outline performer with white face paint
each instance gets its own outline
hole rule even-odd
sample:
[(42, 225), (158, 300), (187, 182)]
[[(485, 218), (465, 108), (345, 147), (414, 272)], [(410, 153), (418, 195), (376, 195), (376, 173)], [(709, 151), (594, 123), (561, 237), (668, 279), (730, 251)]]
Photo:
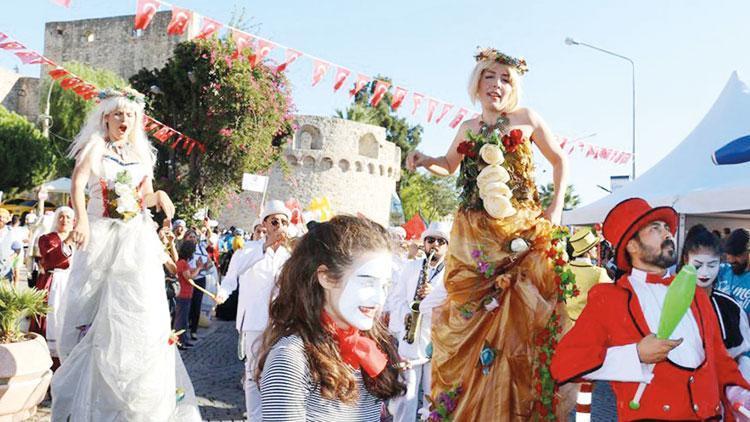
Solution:
[(256, 375), (259, 380), (264, 422), (284, 421), (327, 420), (340, 422), (379, 421), (382, 402), (403, 393), (405, 388), (399, 377), (397, 352), (379, 318), (391, 280), (392, 266), (388, 235), (384, 228), (368, 220), (347, 216), (337, 216), (328, 222), (315, 225), (300, 239), (278, 278), (278, 296), (272, 301), (269, 312), (269, 324), (263, 334)]
[(741, 372), (746, 380), (750, 380), (750, 326), (747, 315), (739, 304), (727, 294), (713, 287), (720, 269), (721, 245), (720, 240), (704, 226), (699, 224), (691, 228), (686, 237), (683, 249), (683, 263), (688, 263), (697, 268), (697, 286), (705, 290), (710, 298), (721, 329), (722, 339), (727, 350), (731, 356), (737, 360)]

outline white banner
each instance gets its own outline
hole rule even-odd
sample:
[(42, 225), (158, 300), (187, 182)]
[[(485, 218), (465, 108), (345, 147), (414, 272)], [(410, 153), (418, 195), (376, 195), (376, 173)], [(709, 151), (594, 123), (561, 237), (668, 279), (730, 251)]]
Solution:
[(242, 190), (247, 191), (261, 192), (261, 193), (265, 191), (268, 183), (268, 177), (266, 176), (256, 175), (247, 173), (243, 173), (242, 186)]

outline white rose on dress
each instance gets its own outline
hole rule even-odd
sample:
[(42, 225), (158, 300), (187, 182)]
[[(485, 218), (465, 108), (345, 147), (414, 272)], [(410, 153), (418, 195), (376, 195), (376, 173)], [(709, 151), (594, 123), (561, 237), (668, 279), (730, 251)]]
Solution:
[(479, 192), (480, 198), (484, 199), (486, 197), (499, 196), (512, 197), (512, 192), (508, 185), (504, 183), (500, 182), (492, 182), (490, 183), (486, 183), (479, 187)]
[(138, 206), (137, 201), (134, 196), (130, 193), (120, 197), (117, 200), (117, 206), (116, 211), (121, 214), (123, 214), (126, 212), (133, 212), (137, 211)]
[(483, 199), (484, 208), (491, 217), (498, 219), (509, 217), (515, 214), (516, 210), (512, 205), (509, 198), (502, 196), (491, 196)]
[(133, 187), (132, 189), (128, 184), (116, 182), (114, 185), (114, 190), (118, 197), (121, 197), (126, 196), (132, 194)]
[(491, 144), (486, 144), (482, 146), (479, 153), (483, 161), (490, 165), (495, 165), (503, 163), (504, 159), (504, 156), (501, 149), (497, 145)]
[(524, 239), (520, 238), (516, 238), (511, 241), (510, 246), (510, 250), (515, 253), (519, 253), (524, 252), (529, 249), (529, 245), (528, 244)]
[(507, 170), (503, 167), (499, 165), (489, 165), (482, 170), (477, 177), (477, 186), (481, 188), (485, 184), (495, 182), (506, 183), (510, 180), (510, 176)]

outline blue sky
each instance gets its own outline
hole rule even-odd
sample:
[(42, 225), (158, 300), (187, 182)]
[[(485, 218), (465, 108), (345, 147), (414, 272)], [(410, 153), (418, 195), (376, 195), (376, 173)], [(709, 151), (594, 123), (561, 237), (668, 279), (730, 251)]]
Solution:
[[(265, 2), (222, 0), (171, 0), (176, 4), (227, 23), (235, 7), (244, 7), (261, 36), (358, 71), (389, 76), (397, 83), (461, 106), (470, 106), (465, 87), (473, 62), (472, 55), (477, 45), (492, 46), (513, 55), (525, 56), (531, 69), (524, 80), (522, 103), (539, 111), (555, 133), (574, 138), (597, 134), (586, 141), (607, 147), (629, 150), (631, 141), (631, 84), (629, 63), (582, 47), (565, 46), (566, 35), (629, 56), (636, 61), (638, 173), (642, 173), (660, 160), (696, 126), (734, 70), (750, 76), (750, 56), (747, 52), (750, 39), (750, 1), (644, 1), (544, 1), (522, 2), (494, 1), (395, 1), (363, 2), (332, 0), (322, 1), (296, 0)], [(42, 49), (44, 22), (132, 14), (136, 0), (73, 0), (71, 9), (59, 7), (47, 0), (6, 1), (0, 19), (0, 31), (9, 32), (31, 48)], [(348, 104), (348, 94), (331, 92), (332, 71), (318, 87), (310, 87), (311, 62), (305, 58), (294, 63), (289, 72), (299, 113), (329, 115)], [(607, 194), (595, 185), (609, 186), (609, 175), (629, 174), (630, 166), (608, 164), (575, 154), (571, 158), (571, 181), (586, 203)], [(445, 120), (439, 126), (423, 122), (424, 105), (413, 122), (426, 126), (422, 150), (431, 154), (442, 154), (455, 136)], [(0, 66), (13, 69), (18, 63), (13, 55), (0, 51)], [(550, 181), (550, 171), (539, 156), (538, 183)], [(38, 76), (39, 66), (20, 66), (21, 73)], [(401, 114), (408, 116), (410, 103), (406, 103)]]

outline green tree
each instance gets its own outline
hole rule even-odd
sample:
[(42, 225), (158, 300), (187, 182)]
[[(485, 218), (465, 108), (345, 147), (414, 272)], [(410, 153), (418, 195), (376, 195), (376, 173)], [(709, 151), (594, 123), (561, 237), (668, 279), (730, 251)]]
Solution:
[(179, 43), (172, 56), (163, 68), (150, 70), (144, 69), (130, 79), (134, 87), (148, 96), (149, 110), (152, 116), (205, 145), (205, 153), (194, 147), (190, 154), (183, 148), (172, 148), (176, 137), (163, 144), (156, 143), (158, 153), (155, 180), (157, 188), (168, 192), (182, 214), (191, 215), (197, 209), (207, 207), (215, 210), (223, 205), (230, 193), (239, 191), (243, 172), (258, 173), (268, 169), (280, 156), (279, 147), (292, 132), (292, 101), (285, 77), (262, 64), (252, 67), (246, 58), (232, 59), (235, 48), (231, 40), (213, 39)]
[[(581, 201), (580, 196), (576, 193), (573, 185), (568, 185), (565, 195), (564, 202), (564, 210), (573, 209), (580, 205)], [(547, 185), (539, 186), (539, 191), (540, 201), (544, 209), (550, 205), (554, 191), (554, 183), (548, 183)]]
[[(70, 90), (63, 90), (59, 83), (53, 82), (47, 77), (43, 84), (40, 108), (42, 113), (45, 112), (47, 97), (52, 82), (52, 90), (50, 98), (50, 115), (52, 119), (50, 130), (50, 141), (58, 157), (58, 168), (54, 170), (58, 176), (71, 176), (73, 165), (73, 160), (65, 158), (70, 144), (80, 130), (88, 113), (95, 105), (95, 101), (86, 101)], [(99, 69), (77, 62), (67, 62), (62, 65), (67, 69), (87, 82), (91, 83), (101, 89), (118, 86), (123, 87), (127, 86), (127, 82), (109, 70)]]
[(456, 180), (455, 176), (447, 177), (441, 177), (427, 174), (411, 173), (403, 177), (401, 185), (401, 195), (404, 218), (408, 221), (415, 213), (419, 212), (423, 218), (429, 221), (439, 220), (455, 212), (458, 206), (458, 193), (456, 189)]
[(11, 196), (17, 193), (38, 186), (53, 176), (58, 158), (53, 148), (48, 141), (36, 127), (24, 117), (10, 112), (0, 105), (0, 170), (0, 190), (4, 191), (5, 195)]

